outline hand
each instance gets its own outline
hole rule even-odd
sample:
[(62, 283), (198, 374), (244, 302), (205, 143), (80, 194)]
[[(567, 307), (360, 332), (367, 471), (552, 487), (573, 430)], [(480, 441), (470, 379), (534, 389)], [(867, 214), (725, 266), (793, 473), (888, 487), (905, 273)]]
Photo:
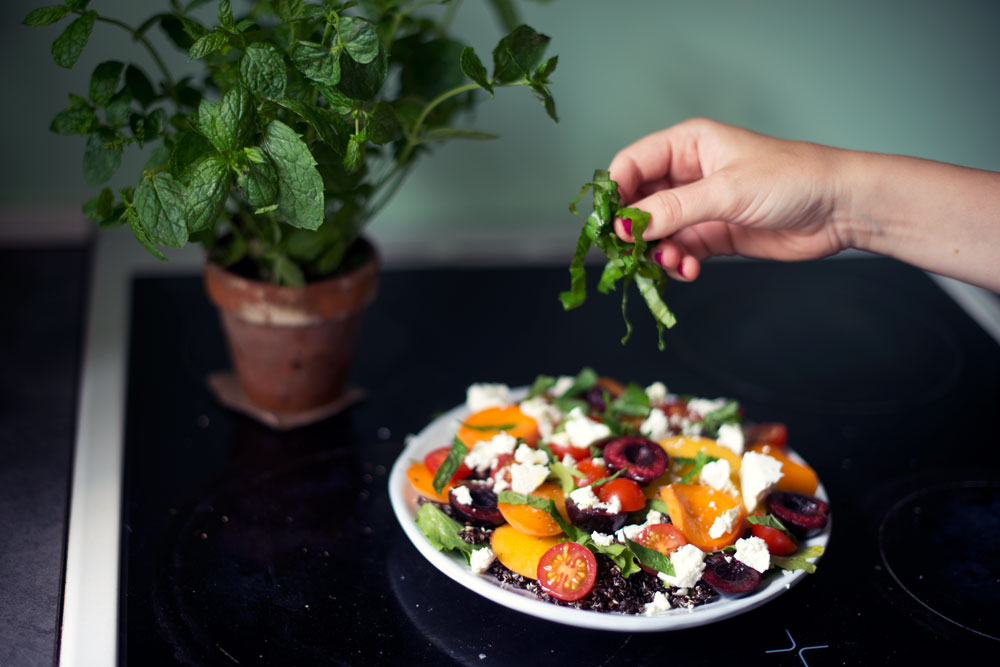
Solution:
[[(611, 178), (618, 182), (623, 203), (651, 213), (650, 225), (642, 236), (647, 240), (662, 239), (649, 253), (674, 279), (693, 280), (700, 273), (700, 261), (714, 255), (739, 255), (792, 261), (820, 258), (849, 247), (844, 230), (836, 228), (839, 215), (837, 163), (846, 151), (819, 145), (776, 139), (706, 119), (692, 119), (643, 138), (617, 154), (609, 167)], [(630, 221), (616, 220), (616, 232), (623, 240), (632, 241)]]

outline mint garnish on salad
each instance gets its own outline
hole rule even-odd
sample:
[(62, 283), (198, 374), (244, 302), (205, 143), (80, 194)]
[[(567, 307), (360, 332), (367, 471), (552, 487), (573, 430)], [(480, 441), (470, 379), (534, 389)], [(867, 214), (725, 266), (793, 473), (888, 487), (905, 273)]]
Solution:
[[(647, 245), (642, 236), (649, 223), (650, 214), (635, 208), (623, 207), (617, 184), (610, 176), (607, 170), (599, 169), (594, 171), (593, 180), (582, 187), (580, 194), (570, 205), (570, 210), (578, 215), (576, 205), (586, 194), (588, 190), (592, 191), (593, 210), (585, 220), (570, 267), (571, 288), (558, 296), (567, 311), (580, 306), (586, 301), (586, 277), (585, 258), (592, 245), (601, 249), (608, 258), (597, 287), (598, 292), (606, 294), (613, 290), (619, 281), (624, 281), (622, 292), (622, 314), (626, 327), (626, 332), (621, 342), (626, 343), (632, 333), (632, 326), (627, 316), (628, 285), (634, 281), (654, 318), (658, 333), (658, 349), (664, 350), (663, 331), (676, 323), (676, 319), (663, 300), (662, 291), (666, 281), (664, 269), (646, 258)], [(618, 217), (631, 220), (634, 244), (625, 243), (614, 233), (613, 222)]]

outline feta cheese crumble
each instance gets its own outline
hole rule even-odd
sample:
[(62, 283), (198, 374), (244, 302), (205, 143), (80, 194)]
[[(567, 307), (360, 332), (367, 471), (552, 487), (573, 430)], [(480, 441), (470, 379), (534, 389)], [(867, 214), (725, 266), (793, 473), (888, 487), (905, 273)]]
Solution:
[(453, 488), (451, 492), (456, 502), (463, 505), (472, 505), (473, 501), (469, 489), (464, 485)]
[(478, 473), (484, 473), (490, 470), (497, 462), (498, 457), (504, 454), (512, 454), (517, 446), (517, 440), (506, 432), (494, 435), (489, 441), (478, 441), (466, 455), (464, 464)]
[(556, 397), (560, 397), (573, 386), (575, 382), (575, 378), (570, 376), (560, 376), (554, 385), (549, 391), (550, 394)]
[(593, 442), (611, 435), (610, 429), (607, 425), (591, 420), (580, 407), (572, 409), (564, 423), (564, 429), (569, 439), (569, 444), (578, 448), (586, 448)]
[(717, 539), (733, 530), (740, 516), (740, 512), (738, 508), (731, 508), (721, 513), (714, 521), (709, 531), (710, 538)]
[(493, 407), (501, 407), (512, 404), (510, 389), (506, 384), (492, 383), (478, 383), (468, 386), (466, 397), (466, 406), (471, 412), (476, 412)]
[(693, 545), (687, 544), (674, 551), (670, 556), (670, 561), (674, 568), (675, 575), (671, 576), (664, 573), (658, 573), (659, 579), (669, 586), (680, 588), (690, 588), (698, 582), (704, 570), (704, 562), (705, 553)]
[(530, 463), (514, 463), (509, 467), (511, 478), (510, 487), (513, 492), (524, 494), (529, 494), (545, 481), (549, 474), (549, 468), (545, 465)]
[(718, 444), (728, 449), (738, 455), (742, 455), (744, 450), (745, 440), (741, 425), (737, 423), (724, 423), (719, 426), (718, 433), (716, 440)]
[(495, 559), (495, 555), (491, 548), (487, 546), (476, 550), (470, 554), (470, 568), (474, 574), (482, 574), (486, 572)]
[(699, 480), (700, 484), (722, 491), (734, 497), (738, 497), (738, 492), (731, 479), (731, 465), (727, 459), (719, 459), (705, 464), (702, 469), (699, 475)]
[(662, 382), (656, 381), (644, 389), (651, 405), (657, 405), (665, 403), (667, 399), (668, 393), (667, 387)]
[(611, 545), (614, 541), (614, 537), (610, 535), (596, 531), (591, 534), (592, 541), (599, 546), (607, 547)]
[(603, 511), (614, 514), (620, 513), (622, 508), (620, 500), (617, 496), (613, 496), (609, 502), (601, 502), (597, 496), (595, 495), (591, 486), (587, 486), (576, 489), (569, 494), (570, 499), (579, 507), (583, 509), (591, 509)]
[(539, 430), (539, 433), (543, 440), (547, 440), (554, 432), (555, 425), (561, 422), (565, 416), (560, 410), (539, 396), (537, 396), (523, 401), (519, 405), (521, 412), (527, 416), (535, 420)]
[(643, 614), (647, 616), (651, 616), (663, 613), (670, 610), (671, 606), (669, 600), (665, 594), (660, 591), (656, 591), (652, 601), (644, 605), (643, 610)]
[(665, 438), (669, 433), (669, 425), (667, 415), (659, 408), (653, 408), (647, 417), (642, 423), (639, 428), (639, 433), (653, 440), (659, 440)]
[(688, 410), (702, 417), (721, 408), (726, 405), (727, 401), (725, 398), (710, 399), (698, 398), (692, 398), (687, 404)]
[(735, 544), (736, 550), (734, 557), (739, 561), (763, 574), (770, 567), (770, 556), (766, 543), (763, 539), (756, 537), (738, 539)]
[(517, 448), (514, 455), (514, 459), (517, 463), (547, 465), (549, 461), (547, 455), (544, 451), (535, 449), (526, 444), (522, 443)]
[(761, 499), (772, 490), (781, 477), (782, 463), (775, 458), (749, 450), (742, 457), (739, 476), (744, 506), (748, 514), (753, 512)]

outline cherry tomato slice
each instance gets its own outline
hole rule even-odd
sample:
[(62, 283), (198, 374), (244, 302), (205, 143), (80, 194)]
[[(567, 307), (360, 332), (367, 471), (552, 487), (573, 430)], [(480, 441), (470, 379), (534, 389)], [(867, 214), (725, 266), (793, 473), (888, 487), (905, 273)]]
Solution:
[(750, 446), (758, 444), (768, 444), (778, 447), (784, 447), (787, 442), (787, 427), (784, 423), (774, 422), (757, 424), (748, 428), (746, 432), (746, 446)]
[(648, 525), (637, 535), (634, 541), (667, 556), (688, 543), (681, 531), (671, 524), (662, 523)]
[(639, 510), (645, 506), (646, 498), (640, 486), (635, 482), (622, 476), (603, 484), (596, 488), (596, 494), (601, 502), (608, 503), (612, 497), (618, 497), (623, 511), (630, 512)]
[(601, 464), (596, 464), (593, 459), (584, 459), (576, 464), (575, 468), (586, 476), (582, 478), (576, 478), (575, 482), (578, 487), (584, 487), (599, 479), (609, 476), (609, 472), (605, 466)]
[[(424, 463), (431, 472), (436, 472), (448, 455), (450, 447), (446, 446), (434, 450), (430, 452), (425, 456)], [(451, 477), (451, 481), (455, 481), (463, 479), (467, 477), (471, 474), (471, 469), (462, 462)]]
[(571, 445), (555, 443), (548, 443), (549, 446), (553, 453), (561, 460), (568, 454), (576, 461), (580, 461), (591, 456), (589, 448), (586, 447), (582, 448), (575, 447)]
[(752, 535), (764, 540), (767, 544), (768, 550), (772, 555), (781, 556), (785, 556), (794, 553), (797, 549), (797, 545), (786, 535), (780, 530), (772, 527), (759, 524), (751, 524), (751, 531)]
[(537, 569), (537, 579), (541, 588), (550, 595), (560, 600), (569, 601), (579, 600), (590, 592), (595, 582), (597, 571), (597, 562), (592, 552), (578, 543), (572, 542), (563, 542), (550, 548), (541, 556)]
[[(495, 465), (491, 468), (490, 477), (497, 479), (497, 474), (502, 470), (509, 467), (514, 461), (514, 457), (513, 454), (502, 454), (497, 457)], [(509, 470), (505, 471), (509, 478)]]

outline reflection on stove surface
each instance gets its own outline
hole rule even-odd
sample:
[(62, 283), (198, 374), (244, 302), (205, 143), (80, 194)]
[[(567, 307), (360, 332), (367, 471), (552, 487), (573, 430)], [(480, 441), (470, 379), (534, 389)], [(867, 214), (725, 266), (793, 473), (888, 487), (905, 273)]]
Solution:
[(833, 289), (808, 292), (804, 286), (778, 281), (766, 291), (722, 293), (704, 303), (697, 312), (688, 315), (689, 322), (672, 333), (672, 343), (686, 362), (729, 387), (733, 395), (792, 406), (823, 413), (886, 413), (929, 402), (949, 392), (960, 374), (964, 357), (952, 331), (875, 296)]
[(879, 530), (879, 547), (884, 564), (899, 586), (930, 612), (955, 625), (978, 635), (1000, 640), (1000, 616), (996, 613), (1000, 600), (1000, 484), (971, 482), (961, 485), (921, 489), (903, 499), (888, 512)]

